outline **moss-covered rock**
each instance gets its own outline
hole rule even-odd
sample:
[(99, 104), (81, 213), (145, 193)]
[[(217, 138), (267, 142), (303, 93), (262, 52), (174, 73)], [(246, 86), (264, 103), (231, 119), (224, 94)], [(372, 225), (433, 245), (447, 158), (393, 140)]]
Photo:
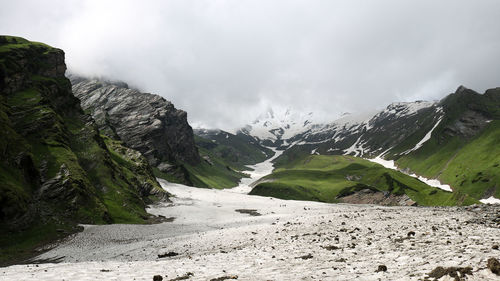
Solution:
[[(0, 247), (11, 246), (16, 237), (20, 237), (43, 225), (59, 228), (80, 223), (142, 223), (148, 218), (145, 208), (147, 203), (167, 196), (156, 180), (146, 160), (137, 152), (124, 147), (118, 142), (102, 137), (92, 117), (84, 113), (77, 98), (72, 95), (70, 82), (65, 76), (64, 51), (40, 43), (32, 42), (16, 37), (0, 36), (0, 242)], [(35, 245), (38, 241), (35, 237), (30, 245)], [(42, 238), (43, 233), (33, 234)]]

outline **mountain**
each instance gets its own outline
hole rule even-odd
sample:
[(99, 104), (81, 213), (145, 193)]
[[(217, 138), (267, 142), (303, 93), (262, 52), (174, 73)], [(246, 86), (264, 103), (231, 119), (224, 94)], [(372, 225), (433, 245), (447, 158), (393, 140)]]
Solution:
[(120, 139), (129, 147), (139, 151), (147, 158), (151, 165), (158, 166), (165, 162), (174, 163), (179, 161), (194, 164), (199, 163), (200, 159), (194, 141), (193, 131), (187, 121), (187, 113), (174, 107), (172, 103), (157, 95), (146, 93), (142, 93), (134, 89), (130, 89), (126, 83), (120, 82), (112, 82), (94, 79), (86, 79), (76, 76), (71, 76), (72, 88), (74, 95), (81, 100), (82, 109), (89, 111), (96, 121), (100, 130), (110, 137)]
[(139, 152), (123, 146), (121, 142), (101, 135), (93, 118), (82, 110), (79, 100), (73, 96), (70, 82), (65, 76), (66, 67), (62, 50), (17, 37), (0, 36), (0, 186), (0, 244), (2, 251), (0, 262), (8, 260), (11, 254), (19, 255), (30, 254), (27, 249), (78, 229), (77, 223), (145, 223), (149, 217), (145, 210), (146, 204), (168, 197), (154, 177), (152, 169)]
[[(278, 167), (312, 154), (329, 155), (349, 155), (367, 158), (374, 158), (379, 155), (381, 159), (393, 160), (397, 166), (407, 174), (415, 174), (440, 181), (451, 186), (452, 191), (470, 195), (477, 200), (492, 197), (500, 198), (500, 146), (499, 116), (500, 104), (500, 88), (488, 89), (483, 95), (461, 86), (455, 92), (438, 101), (399, 102), (391, 104), (381, 111), (368, 112), (361, 114), (346, 114), (342, 118), (326, 124), (309, 124), (297, 134), (281, 135), (279, 139), (265, 134), (255, 138), (263, 143), (280, 141), (279, 146), (284, 152), (275, 162)], [(253, 131), (241, 129), (241, 133), (251, 135)]]
[(193, 130), (187, 120), (187, 113), (174, 107), (172, 103), (157, 94), (143, 93), (136, 89), (132, 89), (124, 82), (109, 81), (101, 79), (89, 79), (78, 76), (71, 75), (73, 94), (81, 100), (83, 109), (91, 114), (102, 132), (110, 138), (121, 140), (125, 145), (142, 153), (154, 168), (156, 176), (170, 181), (198, 187), (227, 188), (236, 186), (244, 174), (240, 173), (241, 167), (237, 163), (227, 162), (228, 158), (221, 155), (208, 154), (205, 148), (200, 147), (203, 143), (197, 142)]
[(268, 111), (260, 116), (252, 123), (238, 130), (237, 135), (244, 135), (252, 137), (264, 145), (274, 147), (282, 145), (288, 145), (287, 140), (294, 136), (306, 131), (310, 130), (313, 125), (314, 117), (312, 112), (305, 114), (294, 112), (290, 109), (278, 110), (269, 109)]
[(241, 134), (234, 135), (234, 134), (221, 130), (195, 129), (194, 132), (197, 137), (196, 142), (200, 149), (208, 154), (214, 155), (222, 159), (233, 166), (243, 170), (247, 169), (244, 165), (252, 165), (263, 161), (272, 156), (274, 152), (268, 148), (261, 145), (258, 140), (247, 135)]

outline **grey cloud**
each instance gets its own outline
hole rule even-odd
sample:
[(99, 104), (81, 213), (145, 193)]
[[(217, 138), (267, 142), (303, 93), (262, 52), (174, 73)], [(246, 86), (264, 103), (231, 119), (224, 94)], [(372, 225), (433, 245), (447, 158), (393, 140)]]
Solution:
[(384, 106), (390, 102), (441, 98), (461, 84), (480, 91), (499, 85), (500, 62), (500, 2), (496, 1), (301, 1), (182, 1), (42, 1), (4, 1), (0, 15), (0, 33), (24, 36), (31, 40), (43, 41), (66, 50), (68, 66), (72, 71), (91, 76), (104, 76), (125, 81), (143, 90), (159, 94), (172, 101), (179, 108), (186, 110), (192, 123), (213, 127), (232, 128), (248, 122), (270, 106), (289, 107), (299, 110), (315, 111), (318, 115), (333, 119), (341, 112), (362, 110)]

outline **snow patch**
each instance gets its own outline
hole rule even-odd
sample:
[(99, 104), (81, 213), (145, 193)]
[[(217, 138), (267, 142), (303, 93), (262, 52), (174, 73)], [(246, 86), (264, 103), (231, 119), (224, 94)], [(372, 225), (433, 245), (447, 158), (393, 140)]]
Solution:
[(486, 204), (500, 204), (500, 199), (496, 198), (492, 196), (486, 199), (481, 199), (480, 202)]
[(359, 142), (361, 138), (361, 135), (352, 146), (344, 150), (345, 155), (346, 154), (349, 154), (353, 152), (356, 154), (353, 156), (357, 156), (358, 152), (356, 149)]
[(238, 186), (233, 188), (225, 189), (230, 192), (248, 194), (252, 189), (252, 183), (269, 174), (273, 171), (274, 167), (272, 161), (280, 156), (284, 151), (275, 149), (276, 148), (267, 147), (275, 152), (274, 156), (260, 163), (253, 165), (247, 165), (248, 168), (252, 169), (252, 171), (244, 171), (251, 176), (247, 178), (242, 178)]
[(442, 184), (439, 180), (435, 179), (428, 179), (424, 177), (414, 174), (409, 174), (399, 169), (398, 169), (393, 160), (386, 160), (380, 157), (388, 151), (385, 151), (385, 152), (378, 156), (372, 159), (365, 159), (372, 162), (377, 163), (387, 168), (399, 171), (412, 177), (416, 178), (430, 186), (432, 186), (446, 191), (453, 192), (450, 185)]
[(421, 146), (431, 138), (431, 135), (435, 128), (439, 125), (442, 120), (442, 118), (441, 116), (433, 127), (413, 148), (408, 150), (402, 153), (405, 155), (420, 148)]

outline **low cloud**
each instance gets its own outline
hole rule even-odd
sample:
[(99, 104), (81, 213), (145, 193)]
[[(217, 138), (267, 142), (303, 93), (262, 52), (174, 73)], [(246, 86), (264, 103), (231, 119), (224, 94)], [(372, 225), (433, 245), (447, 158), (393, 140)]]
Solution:
[(326, 119), (333, 119), (342, 112), (382, 107), (391, 102), (424, 99), (439, 99), (462, 84), (479, 91), (500, 85), (499, 77), (500, 69), (500, 2), (496, 1), (284, 1), (202, 1), (12, 1), (3, 3), (0, 13), (0, 33), (23, 36), (31, 40), (42, 41), (65, 50), (67, 63), (71, 71), (90, 76), (103, 76), (124, 81), (143, 90), (161, 95), (188, 112), (190, 122), (208, 127), (232, 128), (246, 124), (268, 107), (288, 107), (300, 111), (312, 111)]

